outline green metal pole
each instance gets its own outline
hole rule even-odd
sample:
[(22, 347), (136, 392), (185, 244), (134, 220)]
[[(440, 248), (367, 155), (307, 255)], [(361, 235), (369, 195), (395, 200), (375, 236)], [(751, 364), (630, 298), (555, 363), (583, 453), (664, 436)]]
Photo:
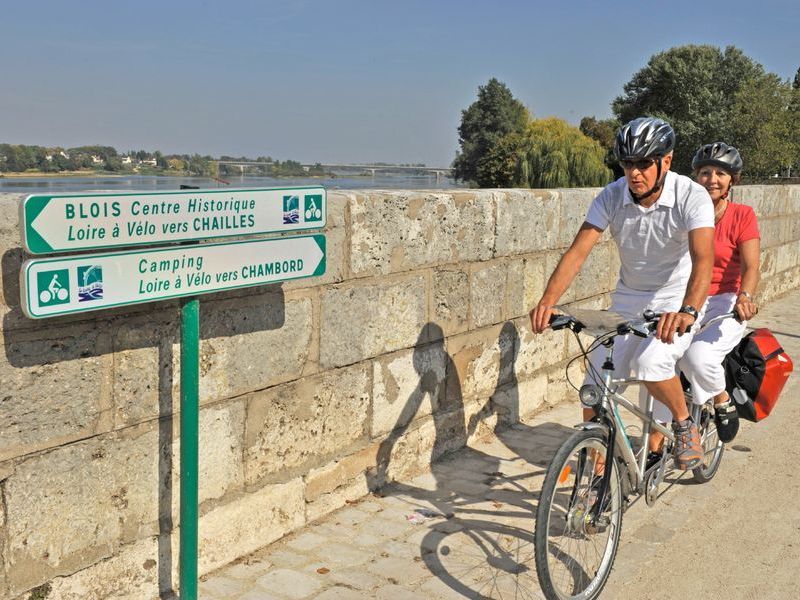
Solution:
[(198, 464), (199, 410), (199, 299), (195, 297), (182, 300), (180, 387), (181, 385), (180, 443), (180, 600), (197, 600), (198, 516)]

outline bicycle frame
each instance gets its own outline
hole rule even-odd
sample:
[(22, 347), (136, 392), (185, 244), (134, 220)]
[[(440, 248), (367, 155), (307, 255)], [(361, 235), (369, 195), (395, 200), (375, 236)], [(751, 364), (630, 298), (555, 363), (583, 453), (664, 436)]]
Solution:
[[(621, 457), (626, 465), (626, 477), (621, 479), (625, 484), (624, 495), (628, 496), (633, 492), (642, 493), (647, 472), (648, 442), (653, 429), (664, 435), (667, 440), (674, 442), (675, 437), (672, 431), (652, 418), (654, 398), (648, 392), (643, 410), (616, 391), (622, 386), (645, 385), (645, 381), (633, 378), (613, 378), (613, 351), (614, 347), (613, 338), (604, 344), (608, 349), (602, 368), (602, 394), (599, 414), (608, 420), (607, 426), (614, 449), (613, 454)], [(618, 410), (620, 405), (642, 421), (642, 442), (638, 458), (635, 453)], [(699, 423), (702, 405), (691, 404), (691, 415), (694, 421)], [(735, 316), (732, 312), (714, 318), (703, 324), (701, 330), (716, 322)], [(610, 478), (610, 471), (603, 476), (600, 495), (604, 498)], [(610, 456), (612, 445), (609, 442), (605, 465), (612, 464)], [(587, 423), (582, 426), (586, 429), (604, 426), (597, 423)]]

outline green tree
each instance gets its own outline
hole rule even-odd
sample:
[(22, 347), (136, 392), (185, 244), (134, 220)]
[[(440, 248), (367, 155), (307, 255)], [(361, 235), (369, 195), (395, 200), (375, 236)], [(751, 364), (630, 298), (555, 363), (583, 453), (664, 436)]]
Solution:
[(518, 155), (515, 183), (523, 187), (538, 188), (595, 186), (603, 186), (611, 180), (612, 172), (605, 164), (605, 151), (599, 142), (586, 136), (578, 129), (557, 118), (548, 118), (531, 121), (528, 127)]
[[(477, 100), (462, 112), (461, 124), (458, 129), (460, 149), (453, 163), (454, 177), (461, 180), (473, 182), (482, 187), (507, 186), (511, 182), (495, 179), (496, 174), (504, 172), (502, 167), (495, 168), (487, 163), (488, 157), (499, 152), (497, 146), (505, 136), (512, 134), (523, 134), (529, 119), (528, 111), (520, 101), (514, 98), (508, 87), (493, 77), (486, 85), (479, 87)], [(509, 144), (507, 139), (503, 144)]]
[(646, 66), (636, 73), (624, 87), (624, 94), (614, 99), (612, 107), (621, 124), (645, 115), (663, 118), (675, 128), (677, 138), (673, 167), (677, 172), (690, 173), (691, 160), (698, 147), (705, 143), (723, 139), (730, 133), (729, 122), (736, 95), (748, 81), (765, 76), (764, 68), (735, 47), (729, 46), (723, 51), (717, 47), (708, 45), (685, 45), (655, 54), (649, 60)]
[(735, 95), (730, 121), (730, 132), (727, 139), (740, 150), (744, 160), (746, 174), (752, 176), (768, 176), (780, 173), (791, 167), (797, 158), (798, 144), (796, 129), (796, 117), (790, 109), (792, 102), (794, 91), (788, 82), (784, 82), (777, 75), (769, 74), (763, 77), (748, 81)]
[(620, 124), (618, 120), (614, 118), (599, 120), (593, 116), (587, 117), (582, 118), (579, 127), (580, 131), (585, 135), (597, 141), (603, 148), (607, 152), (604, 161), (607, 167), (613, 171), (615, 177), (621, 177), (623, 172), (613, 155), (613, 149), (616, 132), (619, 128)]

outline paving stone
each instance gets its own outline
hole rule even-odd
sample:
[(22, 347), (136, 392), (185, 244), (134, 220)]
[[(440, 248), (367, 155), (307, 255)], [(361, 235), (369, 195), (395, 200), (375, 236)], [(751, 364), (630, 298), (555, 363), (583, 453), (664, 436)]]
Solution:
[(297, 570), (281, 569), (277, 569), (271, 571), (257, 579), (256, 583), (269, 592), (290, 598), (304, 598), (316, 593), (323, 588), (323, 583), (318, 579), (309, 576)]
[(375, 596), (376, 600), (430, 600), (430, 598), (408, 590), (398, 585), (391, 584), (389, 585), (383, 586), (377, 590)]
[(250, 590), (235, 600), (282, 600), (285, 598), (282, 596), (277, 596), (265, 591), (261, 590)]
[(286, 546), (296, 551), (303, 552), (316, 548), (325, 543), (330, 541), (328, 538), (317, 533), (307, 531), (287, 541)]
[(233, 598), (240, 594), (244, 593), (248, 589), (246, 584), (239, 580), (233, 579), (226, 577), (218, 576), (209, 580), (200, 582), (198, 586), (198, 591), (202, 594), (210, 594), (213, 598), (228, 599)]
[(279, 568), (284, 567), (291, 568), (298, 567), (306, 563), (308, 559), (305, 555), (291, 551), (283, 547), (279, 547), (273, 552), (271, 552), (266, 556), (271, 564)]
[(367, 568), (370, 572), (382, 577), (387, 578), (405, 586), (409, 586), (422, 579), (429, 574), (428, 570), (419, 562), (402, 558), (397, 556), (390, 556), (388, 557), (383, 557), (368, 565)]
[(341, 586), (335, 586), (335, 587), (327, 589), (315, 597), (315, 600), (360, 600), (365, 599), (364, 592)]

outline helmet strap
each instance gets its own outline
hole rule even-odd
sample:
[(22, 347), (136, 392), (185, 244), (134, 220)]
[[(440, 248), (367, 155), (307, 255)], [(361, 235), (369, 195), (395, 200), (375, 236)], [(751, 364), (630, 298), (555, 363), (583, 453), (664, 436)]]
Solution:
[(650, 190), (638, 196), (629, 188), (629, 191), (635, 203), (640, 204), (644, 200), (662, 188), (665, 177), (661, 178), (662, 166), (662, 157), (659, 157), (657, 163), (657, 175), (656, 182)]

